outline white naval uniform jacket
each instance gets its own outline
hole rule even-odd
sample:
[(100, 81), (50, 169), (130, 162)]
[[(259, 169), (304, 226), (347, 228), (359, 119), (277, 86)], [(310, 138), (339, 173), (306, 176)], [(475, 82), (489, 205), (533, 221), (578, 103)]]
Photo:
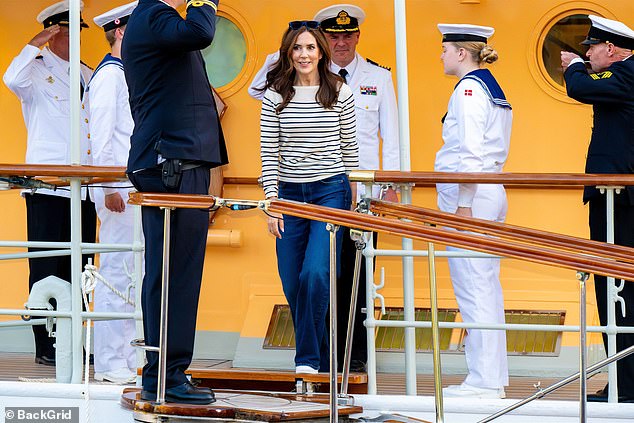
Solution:
[[(92, 147), (92, 163), (96, 166), (126, 166), (130, 148), (130, 139), (134, 126), (129, 103), (129, 94), (121, 61), (111, 58), (99, 65), (89, 83), (85, 93), (83, 105), (90, 111), (90, 120), (89, 127), (91, 136), (90, 140)], [(95, 188), (93, 192), (97, 195), (103, 196), (116, 192), (120, 192), (125, 201), (127, 197), (124, 190), (120, 190), (115, 187), (130, 186), (130, 182), (105, 183), (103, 189)]]
[[(8, 88), (17, 95), (21, 101), (23, 116), (27, 130), (27, 145), (25, 162), (29, 164), (70, 164), (70, 106), (69, 63), (53, 54), (47, 47), (41, 50), (34, 46), (27, 44), (13, 60), (2, 78)], [(83, 109), (81, 119), (81, 164), (91, 164), (89, 135), (87, 130), (89, 117), (87, 109)], [(58, 191), (39, 189), (38, 193), (69, 197), (71, 192), (62, 190)], [(89, 80), (92, 72), (88, 67), (82, 64), (81, 69), (82, 86)], [(86, 199), (86, 190), (82, 187), (82, 199)]]
[[(442, 135), (444, 144), (437, 154), (435, 164), (435, 171), (444, 172), (501, 172), (508, 156), (512, 121), (512, 113), (511, 109), (494, 105), (480, 83), (472, 79), (463, 79), (456, 86), (449, 101), (448, 110), (444, 120)], [(471, 207), (477, 188), (477, 184), (459, 184), (458, 199), (457, 207)], [(442, 191), (452, 184), (438, 184), (438, 191)]]
[[(367, 62), (363, 57), (356, 53), (356, 63), (347, 83), (353, 91), (357, 126), (357, 143), (359, 147), (359, 169), (374, 170), (400, 170), (399, 136), (398, 129), (398, 113), (394, 88), (390, 71)], [(272, 68), (279, 57), (279, 51), (268, 55), (263, 65), (254, 78), (248, 90), (249, 94), (254, 98), (261, 100), (265, 94), (255, 89), (265, 85), (266, 75)], [(330, 68), (336, 74), (340, 68), (333, 63)], [(365, 189), (361, 184), (358, 189), (358, 196), (362, 195)], [(380, 143), (380, 137), (383, 141), (382, 150), (382, 161), (379, 153)], [(378, 196), (378, 186), (374, 195)]]

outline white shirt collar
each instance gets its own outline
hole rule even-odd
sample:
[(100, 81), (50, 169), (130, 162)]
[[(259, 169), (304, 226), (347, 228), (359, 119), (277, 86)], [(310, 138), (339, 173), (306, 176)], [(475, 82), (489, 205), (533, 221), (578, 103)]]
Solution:
[[(356, 53), (355, 54), (354, 58), (351, 63), (348, 64), (345, 68), (348, 73), (349, 76), (348, 80), (350, 80), (349, 78), (352, 78), (357, 67), (358, 63), (358, 57)], [(333, 73), (338, 73), (340, 69), (342, 69), (343, 68), (339, 66), (333, 62), (331, 62), (331, 69)]]

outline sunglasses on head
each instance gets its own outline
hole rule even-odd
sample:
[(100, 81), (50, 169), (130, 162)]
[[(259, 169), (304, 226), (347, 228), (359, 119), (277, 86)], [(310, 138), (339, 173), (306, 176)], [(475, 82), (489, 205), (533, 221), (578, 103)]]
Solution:
[(305, 21), (293, 21), (289, 22), (289, 28), (293, 30), (298, 30), (303, 26), (304, 26), (310, 29), (315, 29), (319, 28), (319, 22), (315, 21), (309, 21), (303, 20)]

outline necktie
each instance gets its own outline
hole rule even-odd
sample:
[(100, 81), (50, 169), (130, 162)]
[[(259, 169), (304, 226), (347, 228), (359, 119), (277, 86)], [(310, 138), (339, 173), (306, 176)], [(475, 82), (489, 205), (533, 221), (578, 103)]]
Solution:
[(347, 79), (348, 73), (345, 68), (341, 68), (338, 73), (344, 80), (347, 84)]

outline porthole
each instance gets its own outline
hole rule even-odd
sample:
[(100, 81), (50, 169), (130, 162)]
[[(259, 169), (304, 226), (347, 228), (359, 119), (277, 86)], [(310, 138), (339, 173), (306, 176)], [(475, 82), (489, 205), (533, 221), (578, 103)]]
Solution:
[(213, 87), (220, 88), (228, 84), (236, 78), (241, 72), (246, 60), (247, 47), (245, 38), (236, 24), (229, 19), (218, 15), (216, 22), (216, 30), (213, 43), (202, 52), (205, 59), (208, 76)]
[(586, 49), (579, 44), (585, 37), (590, 26), (588, 15), (592, 14), (614, 19), (613, 14), (601, 6), (593, 2), (585, 1), (571, 1), (556, 7), (547, 12), (537, 24), (531, 36), (530, 47), (528, 53), (528, 59), (529, 69), (535, 81), (546, 93), (561, 101), (573, 103), (575, 101), (568, 97), (565, 90), (560, 55), (562, 50), (575, 52), (584, 58)]
[(256, 54), (254, 36), (246, 20), (234, 9), (221, 3), (216, 20), (216, 30), (213, 43), (202, 52), (206, 65), (207, 73), (211, 84), (222, 98), (226, 98), (239, 91), (251, 78), (256, 62), (254, 58)]
[(585, 38), (590, 26), (590, 21), (587, 14), (573, 14), (562, 18), (558, 21), (550, 28), (545, 36), (541, 51), (542, 62), (546, 72), (551, 79), (563, 88), (564, 84), (560, 53), (562, 50), (572, 52), (584, 57), (586, 50), (580, 44)]

